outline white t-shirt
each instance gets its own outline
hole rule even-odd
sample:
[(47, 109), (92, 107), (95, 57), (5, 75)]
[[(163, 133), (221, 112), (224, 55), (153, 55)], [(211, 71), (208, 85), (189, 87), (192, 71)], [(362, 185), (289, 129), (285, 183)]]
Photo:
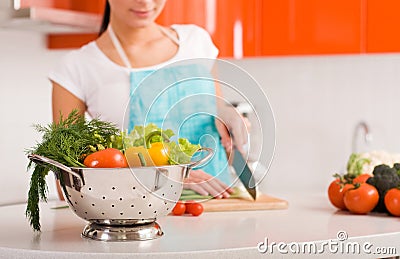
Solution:
[[(49, 74), (49, 79), (57, 83), (81, 100), (87, 105), (87, 111), (90, 116), (114, 123), (121, 129), (127, 126), (123, 125), (126, 109), (126, 105), (129, 100), (129, 93), (130, 89), (129, 76), (130, 70), (113, 62), (98, 48), (97, 44), (93, 41), (77, 50), (73, 50), (64, 56), (59, 65), (54, 68)], [(167, 64), (186, 59), (201, 58), (216, 58), (218, 54), (218, 50), (213, 43), (209, 34), (203, 29), (195, 25), (172, 25), (171, 27), (177, 32), (179, 41), (179, 47), (175, 56), (166, 62), (156, 66), (134, 69), (136, 71), (143, 70), (156, 69)]]

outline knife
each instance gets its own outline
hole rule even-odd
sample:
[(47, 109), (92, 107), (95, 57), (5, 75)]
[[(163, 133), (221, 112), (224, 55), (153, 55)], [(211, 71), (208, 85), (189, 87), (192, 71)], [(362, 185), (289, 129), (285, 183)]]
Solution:
[(244, 158), (240, 152), (237, 148), (234, 148), (233, 152), (233, 160), (232, 165), (237, 175), (249, 194), (254, 199), (252, 200), (256, 200), (257, 191), (256, 190), (255, 181), (252, 172), (248, 166), (247, 163)]

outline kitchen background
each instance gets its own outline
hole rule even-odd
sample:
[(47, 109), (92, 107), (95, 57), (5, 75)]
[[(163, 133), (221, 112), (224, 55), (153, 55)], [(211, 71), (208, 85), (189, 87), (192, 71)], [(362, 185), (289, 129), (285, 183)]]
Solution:
[[(373, 139), (369, 146), (365, 146), (361, 138), (357, 138), (358, 150), (386, 150), (390, 152), (400, 152), (400, 121), (398, 117), (400, 108), (400, 43), (398, 30), (400, 18), (395, 18), (396, 11), (400, 11), (400, 5), (395, 1), (388, 1), (384, 4), (373, 1), (323, 1), (331, 3), (320, 7), (317, 1), (276, 0), (228, 1), (200, 1), (208, 14), (218, 12), (218, 21), (223, 21), (225, 25), (218, 26), (218, 22), (211, 23), (202, 16), (176, 15), (177, 19), (198, 19), (198, 24), (225, 36), (214, 36), (214, 40), (221, 50), (221, 57), (239, 66), (253, 76), (267, 95), (274, 112), (276, 127), (276, 144), (275, 155), (269, 171), (259, 187), (263, 192), (290, 200), (291, 196), (310, 191), (325, 193), (333, 173), (342, 172), (352, 150), (355, 128), (360, 121), (365, 121), (369, 126)], [(46, 77), (48, 72), (69, 49), (64, 49), (61, 43), (50, 42), (50, 34), (37, 29), (22, 29), (17, 26), (0, 27), (0, 112), (1, 119), (0, 144), (0, 160), (2, 164), (0, 187), (0, 205), (26, 202), (30, 174), (26, 169), (28, 162), (24, 150), (33, 146), (40, 138), (32, 126), (34, 123), (47, 124), (51, 122), (51, 86)], [(86, 37), (79, 37), (63, 34), (62, 43), (81, 44), (79, 40)], [(161, 18), (165, 24), (171, 23), (171, 7), (167, 7), (166, 11)], [(56, 198), (55, 186), (50, 184), (50, 198)], [(219, 12), (216, 5), (229, 7), (226, 12)], [(179, 6), (187, 7), (189, 0), (183, 4), (182, 0)], [(49, 175), (49, 183), (53, 183), (54, 175)], [(169, 4), (174, 3), (179, 4), (179, 0), (169, 0)], [(176, 12), (183, 13), (174, 5)]]

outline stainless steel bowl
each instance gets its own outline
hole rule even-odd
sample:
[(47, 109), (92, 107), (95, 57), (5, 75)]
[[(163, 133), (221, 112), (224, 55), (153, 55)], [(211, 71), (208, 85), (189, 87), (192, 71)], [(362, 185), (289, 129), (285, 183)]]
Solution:
[(63, 191), (63, 195), (69, 206), (77, 216), (89, 222), (81, 234), (85, 237), (97, 240), (110, 241), (144, 240), (153, 239), (164, 234), (155, 219), (165, 216), (171, 212), (182, 192), (184, 178), (188, 177), (190, 170), (194, 167), (202, 165), (212, 157), (213, 151), (207, 147), (199, 150), (209, 152), (206, 156), (200, 160), (189, 164), (152, 167), (108, 168), (81, 168), (69, 167), (45, 157), (33, 154), (28, 157), (36, 163), (48, 164), (56, 167), (55, 174), (60, 181)]

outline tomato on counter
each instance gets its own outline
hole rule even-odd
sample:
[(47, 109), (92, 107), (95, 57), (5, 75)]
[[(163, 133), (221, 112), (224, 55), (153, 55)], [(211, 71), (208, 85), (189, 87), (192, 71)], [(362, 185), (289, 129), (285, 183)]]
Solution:
[(351, 212), (357, 214), (366, 214), (372, 211), (378, 203), (379, 199), (379, 194), (377, 189), (373, 186), (369, 184), (365, 183), (357, 184), (352, 188), (348, 189), (344, 194), (344, 203), (347, 209)]
[(194, 216), (198, 216), (202, 214), (204, 210), (203, 205), (197, 202), (193, 201), (186, 201), (186, 210), (185, 212)]
[(193, 216), (198, 216), (202, 214), (204, 210), (204, 208), (202, 204), (193, 200), (189, 200), (185, 202), (179, 201), (178, 201), (172, 211), (172, 214), (178, 216), (185, 214), (190, 214)]
[(394, 216), (400, 216), (400, 189), (396, 188), (391, 188), (393, 189), (388, 190), (386, 194), (385, 193), (384, 202), (386, 207), (390, 214)]
[(367, 182), (367, 180), (372, 176), (368, 174), (362, 174), (358, 176), (353, 179), (353, 183), (355, 184), (356, 183), (363, 183)]
[(349, 189), (353, 187), (353, 185), (352, 184), (342, 183), (340, 178), (338, 178), (331, 182), (331, 183), (328, 188), (328, 197), (332, 205), (339, 209), (344, 210), (346, 209), (346, 207), (343, 200), (344, 196), (344, 193)]
[(186, 206), (184, 202), (178, 201), (172, 211), (173, 215), (179, 216), (184, 214), (186, 210)]

